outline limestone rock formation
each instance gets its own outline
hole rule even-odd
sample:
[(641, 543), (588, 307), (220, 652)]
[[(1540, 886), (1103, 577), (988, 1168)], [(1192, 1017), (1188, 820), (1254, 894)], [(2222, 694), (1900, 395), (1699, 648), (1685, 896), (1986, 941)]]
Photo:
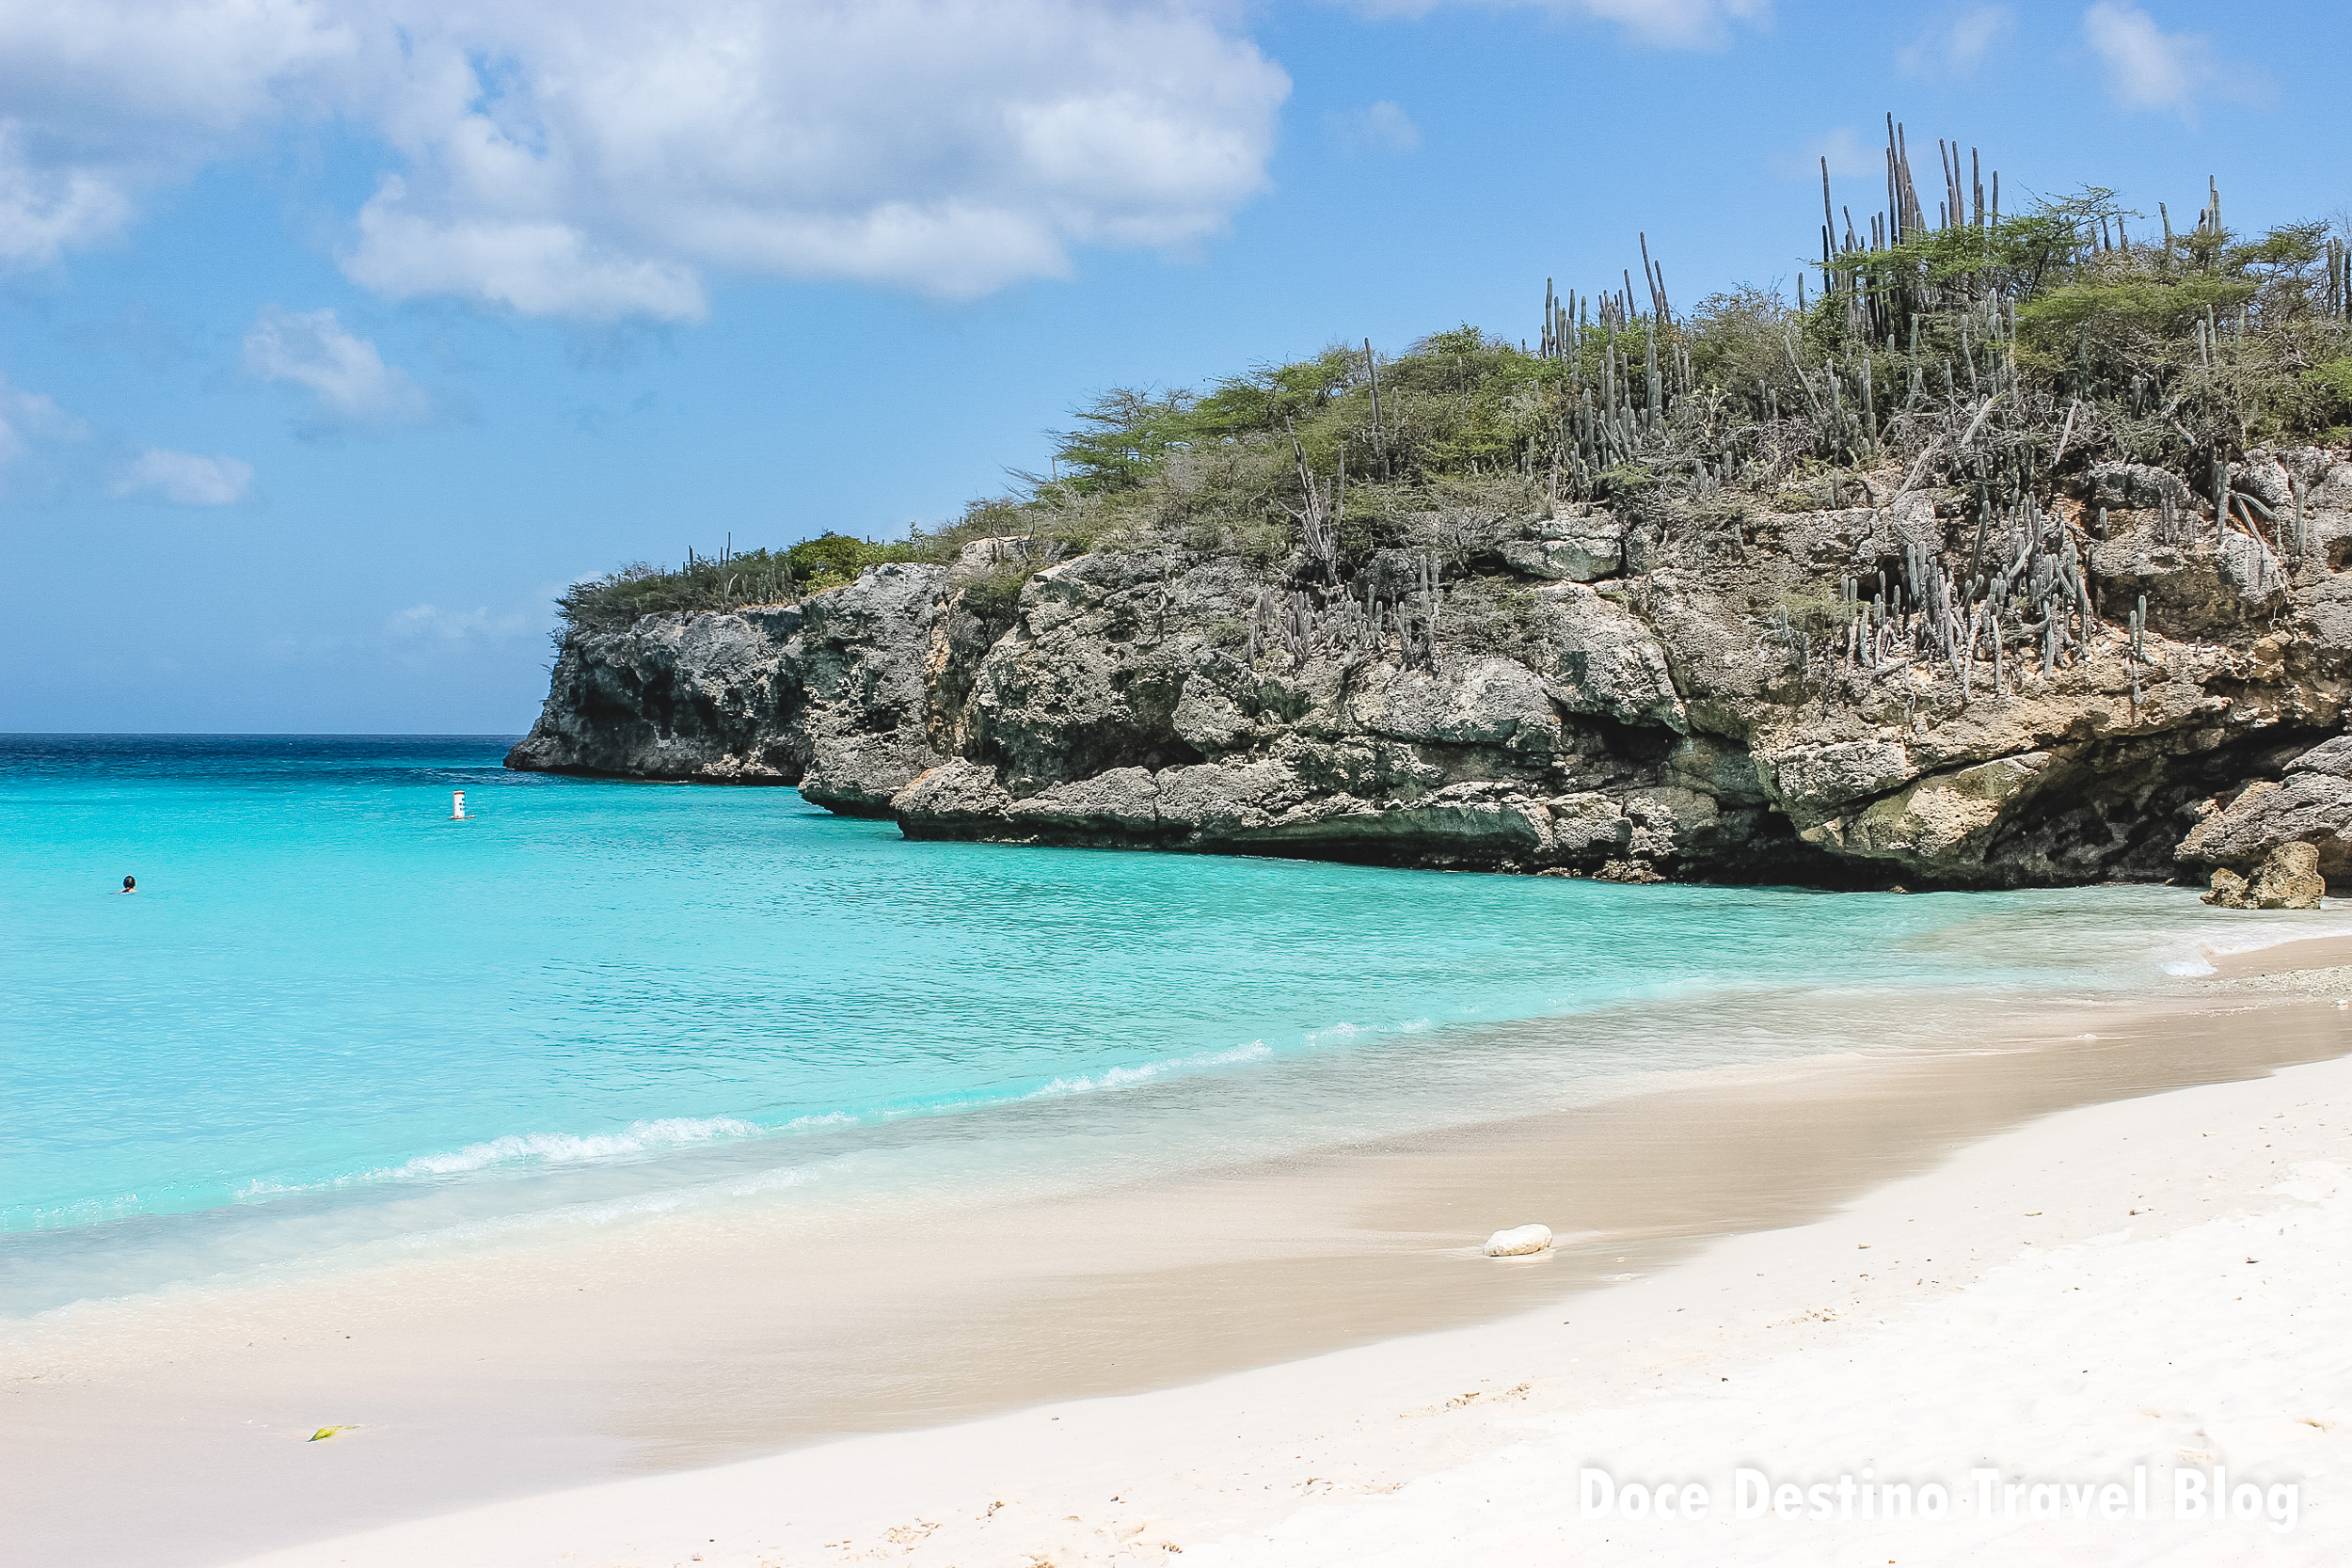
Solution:
[(2307, 910), (2318, 908), (2327, 886), (2317, 871), (2318, 854), (2313, 845), (2288, 841), (2270, 851), (2251, 880), (2227, 868), (2217, 869), (2202, 902), (2225, 908)]
[(805, 798), (845, 815), (887, 816), (891, 798), (943, 758), (930, 745), (929, 677), (932, 646), (941, 632), (948, 571), (936, 565), (889, 564), (869, 569), (844, 588), (812, 596), (790, 658), (802, 687), (809, 758), (799, 783)]
[[(1025, 540), (979, 541), (950, 565), (882, 565), (796, 607), (645, 619), (625, 632), (573, 636), (563, 650), (545, 713), (510, 765), (646, 777), (794, 784), (833, 810), (894, 816), (910, 837), (1163, 847), (1645, 879), (1767, 879), (1836, 886), (1979, 887), (2254, 875), (2285, 845), (2310, 845), (2318, 877), (2352, 877), (2352, 738), (2340, 738), (2352, 663), (2352, 463), (2308, 448), (2240, 464), (2231, 483), (2294, 511), (2294, 539), (2216, 520), (2176, 475), (2113, 463), (2081, 473), (2046, 525), (1990, 542), (1956, 493), (1905, 490), (1900, 470), (1863, 476), (1868, 503), (1824, 510), (1564, 508), (1499, 523), (1496, 537), (1431, 570), (1431, 586), (1352, 599), (1301, 569), (1163, 544), (1048, 560)], [(1993, 568), (2011, 553), (2041, 610), (1963, 641), (1933, 626), (1934, 561)]]
[(624, 631), (571, 635), (563, 644), (540, 721), (506, 760), (515, 768), (722, 783), (794, 783), (803, 778), (811, 752), (803, 719), (806, 696), (797, 656), (804, 610), (790, 605), (718, 614), (646, 616)]
[(1595, 509), (1573, 509), (1536, 520), (1527, 530), (1527, 537), (1502, 541), (1498, 546), (1499, 559), (1512, 570), (1534, 578), (1590, 582), (1619, 575), (1624, 565), (1624, 527), (1618, 519)]
[(2212, 801), (2213, 811), (2190, 830), (2178, 849), (2178, 859), (2191, 865), (2210, 866), (2240, 875), (2249, 874), (2287, 845), (2309, 846), (2316, 874), (2343, 879), (2352, 868), (2352, 736), (2338, 736), (2286, 761), (2280, 780), (2253, 779), (2226, 801)]

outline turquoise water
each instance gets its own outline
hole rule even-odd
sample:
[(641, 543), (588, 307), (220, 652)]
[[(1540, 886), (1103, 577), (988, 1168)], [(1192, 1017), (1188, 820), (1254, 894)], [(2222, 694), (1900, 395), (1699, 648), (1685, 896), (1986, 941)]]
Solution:
[[(667, 786), (505, 773), (501, 737), (21, 737), (0, 740), (0, 870), (8, 891), (0, 973), (0, 1313), (103, 1296), (730, 1202), (815, 1202), (922, 1187), (1101, 1180), (1576, 1099), (1640, 1073), (1857, 1046), (1935, 1048), (1974, 997), (2146, 985), (2193, 963), (2199, 942), (2313, 934), (2312, 926), (2213, 914), (2178, 889), (1899, 897), (1449, 875), (1287, 862), (908, 843), (888, 824), (830, 816), (788, 791)], [(453, 788), (475, 815), (448, 820)]]

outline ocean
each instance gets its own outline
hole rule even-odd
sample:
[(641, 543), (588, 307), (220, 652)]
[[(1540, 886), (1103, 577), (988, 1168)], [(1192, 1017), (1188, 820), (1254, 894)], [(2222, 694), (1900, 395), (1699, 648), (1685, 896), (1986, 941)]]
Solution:
[(507, 736), (172, 736), (0, 737), (0, 1317), (24, 1319), (87, 1301), (259, 1281), (453, 1249), (506, 1247), (731, 1205), (803, 1206), (813, 1217), (1092, 1187), (1585, 1101), (1684, 1072), (1833, 1053), (1986, 1049), (1970, 1020), (2039, 999), (2116, 996), (2174, 984), (2214, 951), (2352, 929), (2346, 917), (2211, 911), (2185, 888), (2121, 887), (1976, 895), (1850, 895), (1400, 871), (1314, 863), (905, 842), (890, 823), (832, 816), (787, 789), (671, 785), (506, 773)]

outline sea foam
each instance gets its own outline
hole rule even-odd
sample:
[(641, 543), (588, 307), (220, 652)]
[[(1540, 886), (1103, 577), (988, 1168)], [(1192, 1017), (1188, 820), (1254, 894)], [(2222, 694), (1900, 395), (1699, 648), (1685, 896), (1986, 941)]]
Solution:
[(724, 1117), (706, 1118), (669, 1117), (637, 1121), (619, 1132), (596, 1134), (537, 1132), (503, 1135), (448, 1151), (417, 1155), (399, 1164), (373, 1167), (315, 1181), (285, 1183), (256, 1180), (237, 1189), (240, 1199), (254, 1200), (303, 1192), (326, 1191), (364, 1184), (456, 1176), (499, 1167), (530, 1167), (618, 1161), (719, 1141), (758, 1137), (766, 1131), (753, 1122)]

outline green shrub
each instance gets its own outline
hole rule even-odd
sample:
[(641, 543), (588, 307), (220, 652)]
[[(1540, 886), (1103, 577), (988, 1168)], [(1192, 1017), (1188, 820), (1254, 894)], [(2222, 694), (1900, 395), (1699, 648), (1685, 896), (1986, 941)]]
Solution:
[(2341, 356), (2318, 364), (2304, 373), (2307, 385), (2327, 402), (2328, 413), (2340, 415), (2352, 412), (2352, 356)]
[[(1560, 501), (1602, 501), (1656, 541), (1740, 559), (1743, 518), (1760, 503), (1787, 512), (1867, 503), (1855, 470), (1901, 463), (1909, 480), (2015, 501), (2051, 483), (2050, 467), (2120, 456), (2169, 465), (2203, 484), (2214, 455), (2278, 438), (2338, 438), (2352, 416), (2352, 321), (2344, 313), (2344, 255), (2319, 225), (2286, 225), (2249, 242), (2220, 228), (2217, 205), (2195, 229), (2157, 239), (2106, 190), (2094, 187), (1995, 219), (1909, 233), (1880, 250), (1841, 252), (1836, 290), (1816, 290), (1801, 311), (1772, 289), (1742, 287), (1713, 293), (1678, 318), (1580, 301), (1577, 316), (1544, 324), (1541, 353), (1468, 325), (1434, 333), (1390, 357), (1346, 343), (1189, 388), (1112, 388), (1074, 410), (1046, 475), (1017, 473), (1017, 493), (971, 502), (956, 519), (886, 545), (833, 531), (790, 546), (664, 569), (640, 564), (574, 586), (560, 602), (567, 625), (604, 627), (653, 611), (734, 607), (824, 590), (884, 561), (949, 562), (976, 539), (1020, 537), (1032, 562), (1106, 546), (1235, 562), (1263, 578), (1294, 577), (1327, 596), (1393, 552), (1434, 554), (1451, 574), (1487, 570), (1500, 537)], [(1008, 568), (966, 588), (966, 604), (988, 619), (1009, 619), (1026, 574)], [(1502, 600), (1479, 606), (1482, 626), (1510, 636), (1519, 610)], [(1305, 548), (1310, 514), (1329, 526), (1330, 565)], [(1772, 613), (1811, 626), (1816, 608), (1782, 605)]]
[(1007, 562), (993, 566), (972, 578), (962, 587), (960, 602), (964, 610), (985, 622), (1007, 626), (1013, 620), (1021, 593), (1031, 573), (1024, 562)]
[(882, 544), (832, 531), (792, 546), (783, 554), (793, 574), (804, 592), (815, 592), (853, 580), (866, 567), (886, 562), (923, 560), (927, 554), (920, 540)]
[(762, 549), (713, 558), (691, 553), (686, 564), (668, 569), (642, 562), (572, 585), (556, 601), (563, 627), (597, 631), (620, 629), (647, 614), (732, 610), (747, 606), (795, 602), (806, 594), (851, 580), (864, 567), (884, 562), (924, 559), (927, 546), (923, 540), (882, 544), (832, 532), (780, 551)]

